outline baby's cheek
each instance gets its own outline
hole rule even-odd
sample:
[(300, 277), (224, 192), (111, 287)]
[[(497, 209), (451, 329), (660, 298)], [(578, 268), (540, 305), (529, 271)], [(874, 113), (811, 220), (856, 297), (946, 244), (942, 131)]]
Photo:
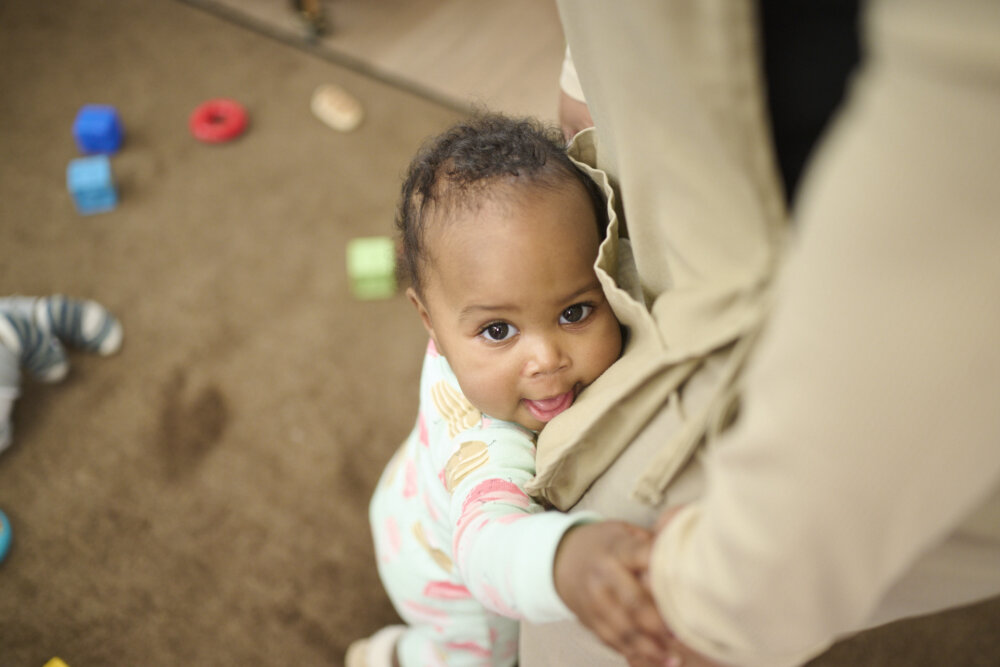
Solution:
[(621, 333), (617, 321), (609, 317), (605, 327), (605, 335), (596, 341), (588, 357), (591, 361), (591, 366), (588, 370), (591, 377), (588, 383), (592, 381), (606, 370), (621, 356)]
[(510, 420), (514, 415), (519, 399), (516, 389), (507, 379), (496, 374), (484, 374), (479, 377), (471, 385), (466, 395), (470, 402), (484, 413), (499, 419)]

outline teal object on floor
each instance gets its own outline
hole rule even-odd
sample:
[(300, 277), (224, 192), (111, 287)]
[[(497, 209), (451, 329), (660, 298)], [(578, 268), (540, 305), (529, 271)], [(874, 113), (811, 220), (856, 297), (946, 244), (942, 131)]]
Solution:
[(80, 214), (86, 215), (109, 211), (117, 205), (118, 200), (109, 158), (105, 154), (71, 160), (67, 168), (67, 187)]
[(4, 560), (9, 550), (11, 542), (11, 528), (10, 523), (6, 515), (0, 510), (0, 563)]

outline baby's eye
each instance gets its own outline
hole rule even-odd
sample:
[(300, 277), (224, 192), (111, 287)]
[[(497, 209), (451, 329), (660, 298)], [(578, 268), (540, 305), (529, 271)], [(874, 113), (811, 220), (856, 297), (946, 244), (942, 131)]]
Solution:
[(594, 307), (589, 304), (581, 304), (573, 305), (567, 308), (561, 313), (560, 320), (560, 324), (568, 324), (577, 323), (587, 318), (592, 312)]
[(517, 328), (510, 324), (505, 322), (493, 322), (483, 328), (479, 335), (484, 337), (488, 340), (494, 342), (499, 342), (507, 339), (513, 336), (518, 332)]

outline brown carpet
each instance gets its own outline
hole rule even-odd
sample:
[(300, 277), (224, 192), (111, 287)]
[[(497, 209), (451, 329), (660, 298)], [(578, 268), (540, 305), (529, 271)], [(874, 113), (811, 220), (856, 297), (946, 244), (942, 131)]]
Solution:
[[(453, 121), (458, 114), (177, 2), (166, 0), (7, 0), (0, 10), (0, 293), (66, 293), (98, 299), (119, 315), (125, 327), (125, 348), (111, 359), (74, 353), (68, 380), (48, 387), (27, 381), (15, 411), (15, 443), (0, 459), (0, 506), (13, 521), (14, 547), (0, 569), (0, 667), (39, 667), (56, 654), (73, 667), (133, 665), (338, 665), (348, 642), (395, 619), (377, 579), (366, 519), (367, 500), (382, 466), (412, 424), (424, 333), (405, 297), (363, 303), (349, 296), (344, 245), (352, 237), (392, 233), (392, 216), (401, 173), (420, 141)], [(126, 142), (112, 162), (122, 202), (111, 214), (77, 216), (65, 186), (65, 166), (77, 153), (70, 128), (78, 108), (87, 103), (115, 104), (125, 124)], [(219, 95), (237, 98), (250, 110), (251, 126), (242, 139), (222, 147), (200, 144), (187, 132), (188, 115), (200, 102)], [(365, 102), (365, 124), (351, 135), (334, 132), (312, 116), (308, 105), (313, 89), (323, 82), (341, 83)]]
[[(420, 141), (453, 121), (459, 114), (179, 2), (168, 0), (8, 0), (0, 4), (0, 294), (67, 293), (99, 299), (120, 315), (126, 330), (125, 348), (112, 359), (73, 354), (71, 377), (52, 387), (27, 381), (15, 412), (15, 444), (0, 456), (0, 506), (14, 522), (14, 548), (0, 568), (0, 667), (39, 667), (56, 654), (72, 667), (340, 665), (346, 644), (396, 618), (377, 580), (366, 519), (367, 499), (384, 462), (412, 424), (424, 334), (404, 297), (361, 303), (350, 296), (344, 268), (344, 244), (353, 237), (389, 233), (400, 173)], [(991, 665), (1000, 663), (1000, 606), (995, 602), (932, 619), (903, 623), (837, 647), (817, 665)], [(115, 212), (87, 217), (76, 215), (65, 187), (65, 164), (77, 155), (70, 128), (77, 109), (90, 102), (117, 105), (126, 127), (126, 144), (112, 161), (122, 200)], [(187, 116), (198, 103), (216, 96), (233, 96), (248, 107), (252, 124), (246, 136), (226, 146), (199, 145), (187, 132)], [(344, 135), (322, 126), (309, 112), (309, 94), (325, 81), (345, 85), (363, 100), (369, 116), (359, 131)]]

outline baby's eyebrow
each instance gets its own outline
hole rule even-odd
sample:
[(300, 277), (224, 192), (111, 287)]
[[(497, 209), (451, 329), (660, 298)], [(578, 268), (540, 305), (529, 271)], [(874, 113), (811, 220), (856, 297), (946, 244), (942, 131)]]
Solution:
[[(470, 304), (461, 309), (458, 318), (461, 321), (478, 318), (491, 313), (503, 312), (504, 313), (517, 313), (522, 309), (515, 303), (507, 304)], [(560, 298), (555, 302), (559, 304), (567, 304), (590, 292), (597, 290), (601, 290), (600, 282), (596, 281)]]
[(500, 312), (516, 312), (520, 310), (518, 306), (514, 304), (499, 304), (495, 305), (481, 304), (471, 304), (463, 308), (459, 314), (459, 320), (464, 320), (479, 317), (485, 314)]
[(560, 303), (568, 303), (588, 293), (595, 291), (603, 291), (600, 282), (595, 278), (594, 282), (583, 287), (570, 294), (567, 295), (560, 300)]

